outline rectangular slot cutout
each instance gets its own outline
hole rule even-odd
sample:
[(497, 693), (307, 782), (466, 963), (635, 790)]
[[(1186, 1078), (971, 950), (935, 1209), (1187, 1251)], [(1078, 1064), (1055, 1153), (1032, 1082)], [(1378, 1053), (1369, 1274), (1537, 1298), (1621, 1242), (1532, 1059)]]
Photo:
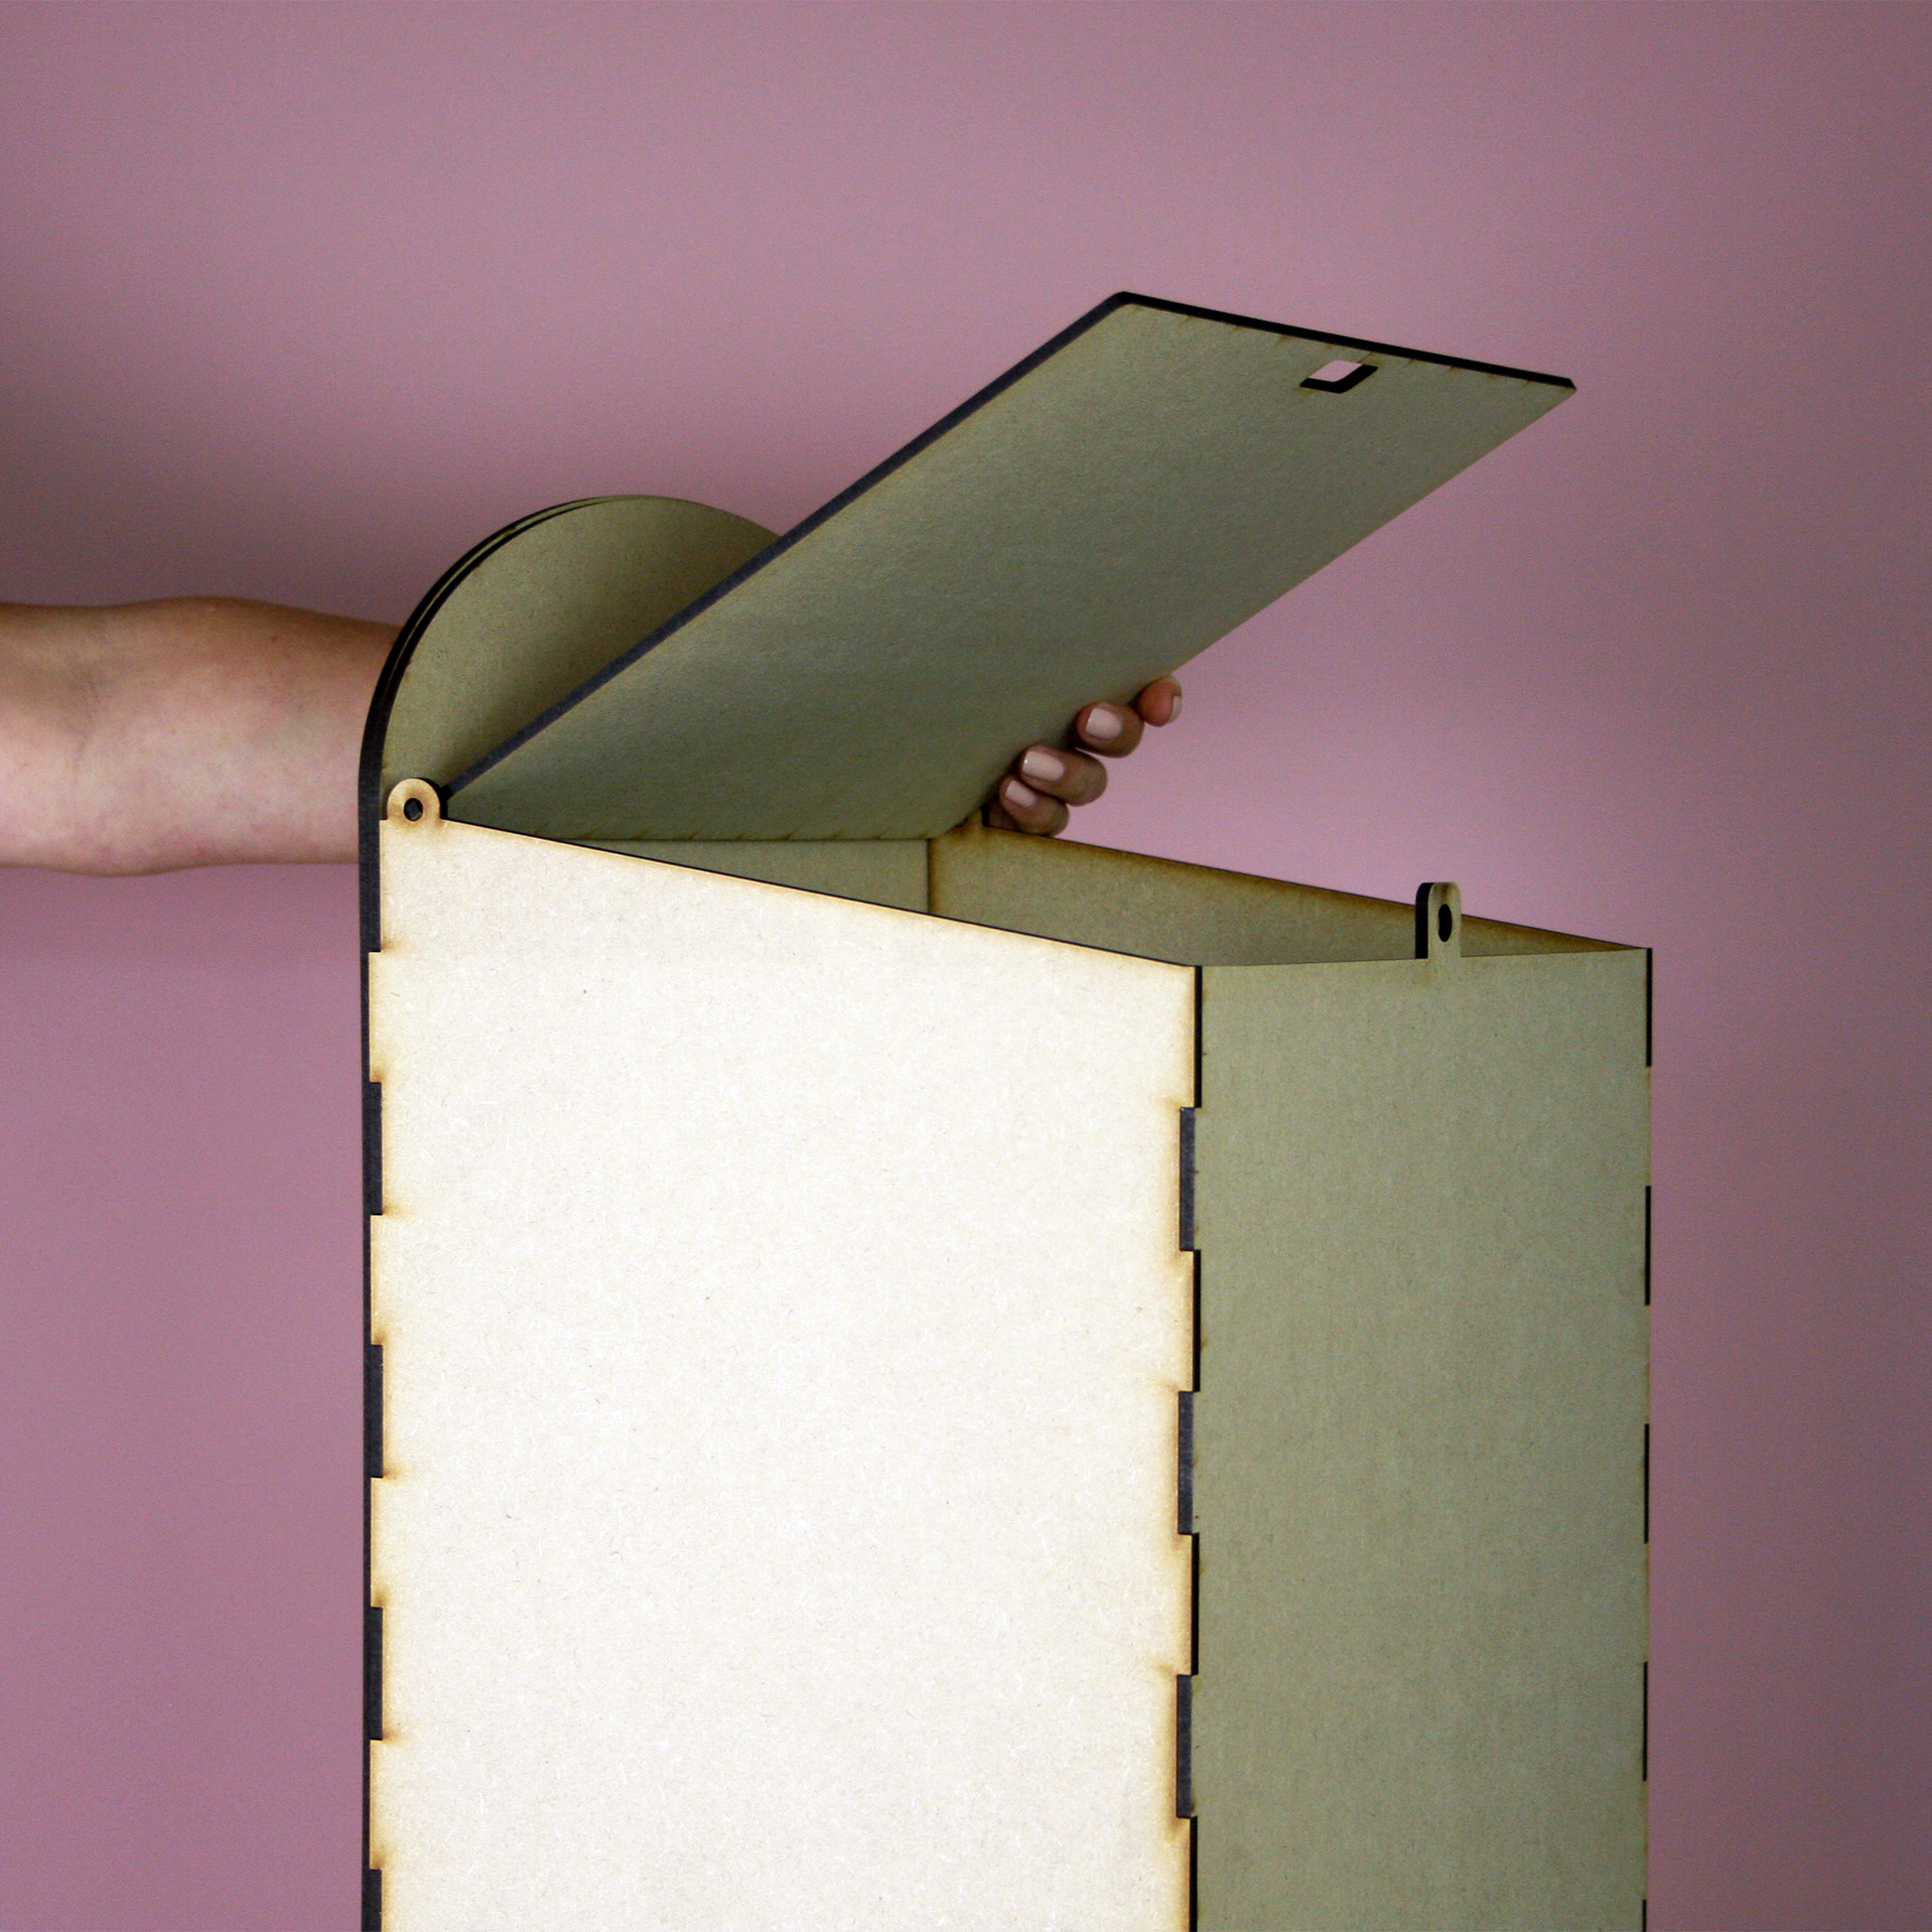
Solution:
[(1302, 387), (1335, 393), (1343, 393), (1357, 386), (1375, 372), (1375, 364), (1338, 358), (1329, 361), (1303, 380)]

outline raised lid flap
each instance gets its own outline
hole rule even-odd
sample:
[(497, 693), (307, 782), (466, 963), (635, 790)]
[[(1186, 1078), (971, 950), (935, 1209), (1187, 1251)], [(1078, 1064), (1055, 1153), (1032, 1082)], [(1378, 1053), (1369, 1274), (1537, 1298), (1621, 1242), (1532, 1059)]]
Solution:
[[(1564, 379), (1341, 339), (1123, 293), (1100, 306), (470, 766), (449, 788), (452, 818), (572, 840), (924, 838), (955, 826), (985, 797), (1016, 751), (1034, 739), (1057, 739), (1080, 704), (1102, 696), (1124, 701), (1149, 680), (1172, 671), (1572, 392)], [(1367, 370), (1311, 387), (1310, 378), (1337, 359)]]

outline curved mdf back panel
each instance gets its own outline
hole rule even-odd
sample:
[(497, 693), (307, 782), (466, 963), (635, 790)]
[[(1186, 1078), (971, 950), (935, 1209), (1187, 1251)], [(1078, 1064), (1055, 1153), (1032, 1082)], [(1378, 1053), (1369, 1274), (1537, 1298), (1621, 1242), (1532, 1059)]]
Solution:
[(774, 533), (736, 515), (685, 500), (651, 495), (621, 495), (574, 501), (537, 512), (486, 539), (449, 571), (403, 629), (371, 714), (369, 751), (379, 786), (364, 802), (365, 815), (397, 780), (418, 776), (446, 789), (461, 772), (770, 544)]

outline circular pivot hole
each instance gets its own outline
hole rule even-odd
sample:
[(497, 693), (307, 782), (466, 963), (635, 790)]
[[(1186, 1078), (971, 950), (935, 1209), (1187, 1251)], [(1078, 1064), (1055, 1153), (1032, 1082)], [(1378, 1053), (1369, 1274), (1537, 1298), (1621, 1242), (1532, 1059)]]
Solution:
[(440, 798), (434, 786), (424, 780), (412, 778), (400, 781), (389, 792), (384, 815), (390, 823), (415, 827), (435, 825), (441, 822), (442, 815)]

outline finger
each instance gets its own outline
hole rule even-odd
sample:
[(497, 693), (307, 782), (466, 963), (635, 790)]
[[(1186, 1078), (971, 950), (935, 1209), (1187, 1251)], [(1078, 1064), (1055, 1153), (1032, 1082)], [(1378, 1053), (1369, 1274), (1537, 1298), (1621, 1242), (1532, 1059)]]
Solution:
[(1136, 713), (1148, 723), (1158, 728), (1171, 723), (1179, 717), (1181, 706), (1181, 689), (1174, 679), (1169, 677), (1153, 681), (1139, 693), (1135, 701)]
[(1111, 757), (1120, 757), (1132, 752), (1141, 740), (1144, 727), (1142, 718), (1131, 708), (1106, 702), (1096, 702), (1085, 707), (1076, 715), (1074, 729), (1077, 740), (1089, 750)]
[(1083, 753), (1059, 750), (1045, 745), (1034, 745), (1016, 761), (1016, 774), (1032, 788), (1070, 805), (1081, 805), (1100, 797), (1107, 785), (1106, 767)]
[(1068, 818), (1068, 808), (1062, 801), (1037, 791), (1016, 775), (1008, 775), (998, 787), (996, 806), (1011, 823), (1011, 829), (1037, 835), (1051, 836), (1063, 828)]

